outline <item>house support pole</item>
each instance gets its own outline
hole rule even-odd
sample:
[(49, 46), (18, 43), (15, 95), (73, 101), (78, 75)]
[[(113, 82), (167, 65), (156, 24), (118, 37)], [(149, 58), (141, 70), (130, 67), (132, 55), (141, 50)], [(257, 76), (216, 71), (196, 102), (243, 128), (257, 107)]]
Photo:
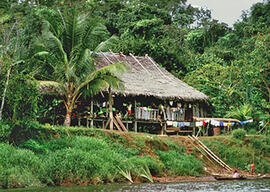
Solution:
[(112, 92), (110, 87), (109, 89), (109, 112), (110, 126), (110, 130), (113, 130), (113, 118), (112, 103), (112, 98), (113, 100), (112, 96)]
[(136, 117), (137, 111), (136, 107), (137, 103), (136, 104), (136, 99), (135, 97), (134, 106), (134, 131), (137, 132), (137, 124)]

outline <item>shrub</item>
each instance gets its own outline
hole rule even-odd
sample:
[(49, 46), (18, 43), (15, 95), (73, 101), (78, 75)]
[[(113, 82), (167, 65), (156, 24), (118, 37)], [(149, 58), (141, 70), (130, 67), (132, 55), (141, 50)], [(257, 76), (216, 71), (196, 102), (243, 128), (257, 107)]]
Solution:
[(21, 144), (20, 145), (21, 148), (25, 148), (30, 150), (36, 153), (43, 153), (47, 151), (47, 150), (46, 146), (45, 146), (34, 140), (30, 139), (25, 142)]
[(52, 151), (61, 150), (65, 149), (66, 148), (70, 147), (72, 138), (66, 137), (62, 138), (51, 139), (50, 141), (49, 141), (45, 143), (44, 144), (47, 149)]
[(133, 176), (136, 177), (140, 175), (141, 173), (141, 168), (144, 167), (148, 167), (152, 175), (159, 176), (163, 175), (162, 174), (162, 170), (164, 167), (164, 165), (160, 161), (149, 156), (143, 156), (141, 157), (135, 156), (130, 158), (125, 161), (125, 169), (126, 169), (130, 170)]
[(3, 111), (3, 115), (4, 119), (12, 119), (13, 122), (18, 121), (25, 121), (34, 120), (36, 117), (36, 115), (38, 107), (37, 105), (38, 97), (40, 94), (37, 89), (37, 82), (30, 76), (32, 75), (26, 75), (23, 73), (18, 73), (15, 75), (11, 75), (10, 78), (8, 88), (6, 93), (5, 102), (5, 110)]
[(102, 139), (92, 137), (78, 136), (76, 137), (74, 137), (70, 144), (71, 147), (74, 148), (79, 149), (85, 151), (101, 150), (108, 149), (109, 147), (109, 145)]
[(244, 139), (246, 135), (246, 131), (243, 129), (237, 129), (233, 131), (233, 138), (241, 140), (245, 140)]
[(253, 148), (257, 150), (255, 151), (261, 152), (265, 152), (266, 150), (266, 145), (263, 141), (262, 139), (256, 138), (250, 138), (249, 140), (252, 145)]
[(115, 143), (111, 145), (111, 147), (115, 152), (120, 154), (126, 157), (127, 158), (129, 158), (133, 156), (139, 155), (140, 153), (138, 149), (130, 148), (126, 148), (122, 145), (118, 143)]
[(245, 145), (244, 141), (242, 140), (237, 139), (233, 137), (231, 138), (230, 138), (229, 142), (229, 146), (236, 146), (240, 147)]
[(231, 147), (226, 150), (226, 163), (233, 167), (238, 167), (238, 168), (243, 170), (247, 170), (247, 166), (252, 162), (252, 151), (250, 151), (250, 149), (242, 147)]
[(5, 188), (12, 187), (22, 187), (35, 185), (34, 186), (40, 185), (41, 181), (49, 181), (45, 174), (45, 166), (40, 158), (37, 157), (32, 151), (25, 149), (18, 149), (10, 145), (6, 144), (0, 144), (0, 163), (1, 167), (0, 180), (0, 186)]
[(251, 129), (249, 129), (248, 132), (249, 135), (256, 135), (257, 134), (257, 130), (253, 128)]
[(164, 139), (165, 144), (167, 145), (169, 150), (173, 150), (177, 151), (181, 153), (184, 153), (185, 151), (185, 147), (181, 147), (176, 143), (168, 139)]
[(53, 180), (55, 184), (62, 184), (68, 182), (73, 182), (78, 184), (95, 180), (100, 182), (108, 180), (109, 181), (113, 181), (117, 176), (117, 170), (116, 165), (119, 165), (124, 158), (120, 155), (108, 149), (94, 151), (84, 151), (77, 148), (72, 148), (68, 149), (58, 150), (52, 153), (48, 157), (44, 155), (43, 158), (46, 162), (47, 166), (47, 174)]
[(192, 155), (180, 154), (178, 152), (174, 151), (157, 151), (158, 156), (159, 154), (160, 159), (163, 163), (165, 166), (165, 168), (170, 170), (170, 172), (176, 176), (180, 175), (184, 176), (188, 175), (193, 176), (197, 176), (204, 171), (203, 170), (201, 163), (193, 156)]
[(32, 172), (27, 170), (28, 169), (22, 169), (22, 168), (18, 166), (14, 166), (16, 167), (13, 167), (2, 169), (2, 167), (0, 167), (1, 168), (0, 177), (0, 186), (2, 186), (2, 188), (16, 188), (31, 187), (35, 187), (42, 186), (41, 182), (40, 181)]
[(211, 141), (203, 141), (203, 142), (210, 150), (214, 151), (217, 156), (221, 158), (224, 158), (225, 156), (225, 152), (227, 147), (226, 146), (224, 142), (222, 141), (217, 140), (213, 140)]
[(7, 142), (9, 141), (12, 130), (13, 129), (9, 126), (11, 125), (9, 125), (3, 121), (0, 121), (0, 142)]
[(265, 140), (266, 144), (270, 146), (270, 135), (267, 135), (265, 138)]

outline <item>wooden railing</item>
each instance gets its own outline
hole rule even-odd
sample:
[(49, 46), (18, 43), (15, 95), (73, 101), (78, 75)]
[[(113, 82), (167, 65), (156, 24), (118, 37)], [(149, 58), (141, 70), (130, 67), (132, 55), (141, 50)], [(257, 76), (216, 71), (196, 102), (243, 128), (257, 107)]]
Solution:
[(136, 119), (149, 120), (157, 120), (159, 112), (159, 109), (155, 109), (143, 107), (137, 107), (136, 110), (135, 117)]
[(178, 110), (174, 109), (176, 110), (170, 110), (169, 107), (166, 111), (166, 116), (167, 120), (172, 121), (184, 121), (184, 111), (182, 110)]

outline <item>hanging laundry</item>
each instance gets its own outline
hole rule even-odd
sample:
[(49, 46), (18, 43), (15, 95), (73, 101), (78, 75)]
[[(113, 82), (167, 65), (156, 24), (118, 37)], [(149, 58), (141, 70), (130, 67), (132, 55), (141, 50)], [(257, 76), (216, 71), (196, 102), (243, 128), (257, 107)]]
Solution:
[(235, 124), (235, 122), (231, 122), (231, 125), (234, 126)]
[(128, 107), (128, 114), (131, 114), (132, 113), (131, 108), (132, 110), (132, 104), (128, 105), (127, 109)]
[(232, 125), (229, 121), (227, 124), (227, 126), (231, 126)]
[(220, 126), (224, 126), (224, 124), (221, 120), (220, 125)]
[(181, 122), (179, 123), (180, 127), (184, 127), (184, 125), (185, 127), (184, 122)]
[(178, 123), (177, 122), (173, 122), (173, 127), (177, 127), (178, 125)]
[(180, 108), (180, 114), (183, 114), (183, 110), (184, 109)]
[(252, 123), (253, 121), (253, 119), (249, 119), (251, 120), (247, 120), (246, 123)]
[(207, 123), (203, 120), (202, 124), (203, 122), (203, 126), (207, 125), (205, 124)]
[(188, 126), (189, 127), (190, 126), (190, 122), (184, 122), (184, 126)]
[(210, 124), (217, 127), (218, 126), (220, 126), (220, 122), (215, 120), (211, 120), (211, 123)]
[(198, 127), (203, 126), (203, 122), (201, 121), (199, 122), (195, 122), (195, 126)]
[(167, 125), (170, 126), (174, 125), (173, 124), (173, 122), (171, 121), (167, 121)]

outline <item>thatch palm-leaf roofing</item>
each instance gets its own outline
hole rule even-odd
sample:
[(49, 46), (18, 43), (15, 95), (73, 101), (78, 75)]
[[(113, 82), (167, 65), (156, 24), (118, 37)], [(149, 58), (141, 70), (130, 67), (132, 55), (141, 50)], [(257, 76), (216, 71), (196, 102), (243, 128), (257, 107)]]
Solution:
[(127, 64), (130, 69), (119, 78), (124, 82), (124, 90), (114, 90), (115, 94), (119, 94), (133, 96), (151, 96), (156, 97), (162, 99), (167, 99), (180, 100), (192, 102), (197, 101), (204, 101), (208, 100), (208, 96), (183, 82), (164, 69), (159, 65), (151, 58), (147, 55), (142, 57), (130, 55), (128, 56), (122, 54), (110, 53), (97, 53), (98, 56), (96, 61), (97, 69), (111, 64), (117, 62), (123, 62)]
[[(124, 89), (118, 90), (112, 90), (115, 94), (127, 96), (152, 96), (161, 99), (180, 100), (188, 102), (208, 101), (208, 96), (183, 82), (164, 69), (151, 58), (148, 56), (133, 56), (131, 53), (129, 56), (110, 52), (111, 53), (103, 53), (99, 52), (97, 56), (95, 64), (98, 69), (111, 64), (118, 62), (123, 62), (129, 66), (129, 70), (123, 74), (120, 78), (123, 82), (124, 86)], [(39, 89), (42, 94), (61, 94), (61, 92), (55, 84), (51, 82), (42, 83), (42, 81), (39, 85)]]

